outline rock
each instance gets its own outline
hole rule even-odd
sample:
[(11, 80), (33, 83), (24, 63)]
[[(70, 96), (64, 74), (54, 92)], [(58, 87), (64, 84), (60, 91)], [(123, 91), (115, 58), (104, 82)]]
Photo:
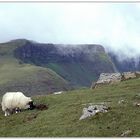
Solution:
[(80, 118), (79, 120), (81, 120), (91, 116), (91, 115), (95, 115), (95, 112), (92, 112), (88, 111), (88, 109), (87, 108), (83, 108), (83, 114)]
[(96, 85), (96, 82), (92, 82), (91, 89), (94, 89)]
[(121, 137), (126, 137), (132, 134), (134, 132), (132, 130), (128, 130), (124, 132), (121, 134)]
[(140, 71), (136, 71), (135, 74), (137, 78), (140, 78)]
[(119, 100), (118, 103), (118, 104), (122, 104), (126, 103), (126, 101), (122, 99), (123, 100)]
[(136, 76), (135, 72), (126, 72), (122, 73), (122, 80), (127, 80), (131, 79), (136, 78)]
[(80, 118), (79, 120), (82, 120), (88, 118), (88, 117), (96, 115), (98, 113), (103, 113), (108, 112), (108, 107), (104, 105), (92, 105), (87, 108), (83, 108), (83, 114)]
[(101, 73), (99, 78), (97, 82), (92, 84), (91, 88), (95, 88), (100, 86), (103, 85), (109, 84), (116, 83), (121, 81), (121, 74), (119, 73)]
[(132, 104), (135, 105), (133, 106), (140, 107), (140, 103), (136, 102)]
[(98, 78), (97, 82), (93, 82), (91, 86), (91, 90), (92, 89), (99, 87), (103, 85), (107, 85), (121, 82), (122, 81), (136, 78), (140, 78), (140, 71), (135, 71), (137, 72), (125, 72), (121, 74), (122, 73), (101, 73), (99, 79)]
[(55, 95), (63, 93), (63, 91), (58, 91), (60, 92), (56, 92), (52, 93), (55, 94)]

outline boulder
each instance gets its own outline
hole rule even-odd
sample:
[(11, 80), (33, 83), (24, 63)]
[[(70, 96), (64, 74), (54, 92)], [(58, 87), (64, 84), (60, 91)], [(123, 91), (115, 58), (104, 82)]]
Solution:
[(136, 73), (134, 72), (125, 72), (123, 73), (122, 74), (122, 80), (127, 80), (136, 78)]
[(92, 89), (102, 86), (103, 85), (105, 85), (117, 83), (122, 81), (136, 78), (140, 78), (140, 71), (135, 71), (137, 72), (125, 72), (121, 74), (122, 73), (101, 73), (99, 79), (98, 78), (97, 82), (93, 82), (91, 86), (91, 90)]
[(88, 118), (88, 117), (96, 115), (98, 113), (103, 113), (108, 112), (108, 108), (109, 109), (107, 106), (103, 105), (92, 105), (86, 108), (83, 108), (83, 113), (79, 120), (82, 120)]
[(140, 107), (140, 102), (134, 102), (133, 105), (137, 107)]
[(121, 134), (121, 137), (127, 137), (131, 135), (132, 135), (133, 131), (134, 130), (127, 130)]
[(120, 82), (121, 80), (121, 74), (119, 73), (101, 73), (99, 78), (97, 82), (92, 84), (91, 88), (95, 88), (100, 86), (103, 85), (111, 84)]
[(140, 71), (136, 71), (135, 73), (137, 78), (140, 78)]

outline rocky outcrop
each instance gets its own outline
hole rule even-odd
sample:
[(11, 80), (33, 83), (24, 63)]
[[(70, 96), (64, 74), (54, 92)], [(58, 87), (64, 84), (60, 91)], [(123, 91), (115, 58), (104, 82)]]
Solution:
[(105, 85), (117, 83), (122, 81), (131, 79), (138, 78), (140, 77), (140, 72), (138, 71), (134, 72), (130, 72), (118, 73), (101, 73), (99, 79), (98, 78), (97, 82), (93, 82), (91, 86), (92, 89), (99, 87), (103, 85)]
[(91, 87), (91, 88), (95, 88), (103, 85), (106, 85), (114, 83), (120, 82), (122, 77), (120, 73), (101, 73), (99, 79), (98, 78), (97, 82), (93, 82), (92, 86)]
[(124, 72), (122, 75), (122, 80), (126, 80), (136, 78), (136, 73), (134, 72)]
[(85, 108), (83, 108), (83, 113), (79, 120), (82, 120), (88, 118), (88, 117), (96, 115), (98, 113), (103, 113), (108, 112), (108, 108), (109, 109), (106, 105), (100, 104), (102, 105), (90, 105), (89, 107)]

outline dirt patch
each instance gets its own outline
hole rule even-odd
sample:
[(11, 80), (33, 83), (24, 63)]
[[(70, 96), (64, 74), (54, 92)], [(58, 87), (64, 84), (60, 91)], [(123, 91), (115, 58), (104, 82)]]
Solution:
[(48, 109), (48, 105), (42, 104), (38, 104), (40, 105), (36, 105), (35, 108), (38, 110), (42, 110), (40, 111), (44, 110), (47, 110)]
[(31, 121), (37, 118), (37, 116), (39, 115), (34, 113), (24, 118), (23, 122), (25, 123), (26, 122)]

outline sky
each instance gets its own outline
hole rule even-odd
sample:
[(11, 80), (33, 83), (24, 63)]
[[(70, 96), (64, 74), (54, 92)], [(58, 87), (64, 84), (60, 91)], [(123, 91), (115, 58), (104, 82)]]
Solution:
[(113, 50), (114, 52), (119, 53), (128, 57), (140, 57), (140, 3), (71, 3), (40, 3), (0, 3), (0, 42), (5, 42), (11, 40), (20, 38), (24, 38), (35, 41), (44, 43), (69, 44), (99, 44), (103, 45), (105, 49)]

